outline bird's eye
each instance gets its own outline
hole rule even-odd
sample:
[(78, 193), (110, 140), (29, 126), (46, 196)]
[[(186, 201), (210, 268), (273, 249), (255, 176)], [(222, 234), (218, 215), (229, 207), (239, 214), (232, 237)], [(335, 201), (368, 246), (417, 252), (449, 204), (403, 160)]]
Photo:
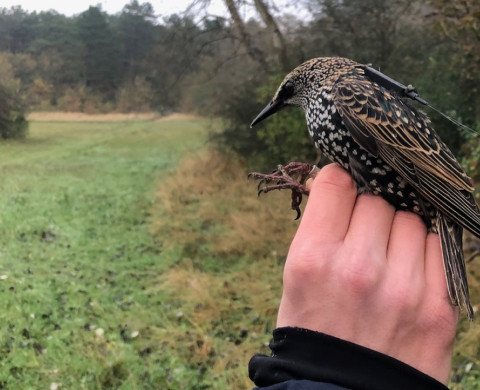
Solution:
[(287, 81), (282, 88), (281, 93), (281, 97), (284, 99), (288, 99), (293, 96), (294, 92), (294, 86), (292, 82), (288, 81)]

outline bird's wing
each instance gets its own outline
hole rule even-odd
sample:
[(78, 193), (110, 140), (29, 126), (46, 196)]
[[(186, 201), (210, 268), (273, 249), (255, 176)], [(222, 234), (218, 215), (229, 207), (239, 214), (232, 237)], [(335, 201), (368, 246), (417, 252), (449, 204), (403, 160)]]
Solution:
[(426, 116), (386, 90), (367, 80), (352, 77), (340, 80), (335, 84), (332, 92), (335, 105), (345, 125), (359, 145), (375, 156), (379, 156), (435, 206), (455, 221), (480, 237), (480, 213), (471, 193), (473, 189), (471, 182), (451, 152), (436, 134)]
[(439, 213), (437, 224), (438, 232), (441, 238), (441, 244), (448, 291), (453, 304), (465, 308), (469, 319), (473, 322), (474, 314), (470, 299), (463, 251), (462, 238), (462, 227), (448, 219), (444, 214)]

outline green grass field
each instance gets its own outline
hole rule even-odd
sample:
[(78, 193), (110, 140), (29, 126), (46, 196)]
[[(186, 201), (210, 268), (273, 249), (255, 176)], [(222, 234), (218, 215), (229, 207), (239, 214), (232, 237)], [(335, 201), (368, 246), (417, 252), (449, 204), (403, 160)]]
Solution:
[[(255, 184), (246, 182), (244, 165), (235, 157), (221, 155), (208, 149), (206, 141), (212, 122), (198, 119), (168, 121), (92, 122), (32, 122), (28, 138), (22, 142), (1, 142), (0, 217), (0, 389), (248, 389), (253, 386), (247, 377), (247, 364), (252, 354), (267, 351), (281, 292), (281, 274), (287, 248), (297, 226), (288, 210), (289, 194), (269, 194), (268, 201), (255, 198)], [(480, 327), (477, 319), (474, 325), (461, 321), (454, 367), (455, 389), (479, 389), (479, 352)], [(480, 298), (478, 282), (473, 278), (474, 293)]]
[(52, 386), (65, 389), (162, 388), (168, 374), (168, 354), (161, 350), (163, 335), (150, 335), (165, 322), (163, 297), (155, 291), (158, 274), (177, 258), (162, 255), (162, 243), (149, 234), (151, 208), (159, 181), (172, 170), (186, 151), (204, 145), (206, 121), (177, 121), (169, 122), (140, 121), (101, 123), (32, 123), (28, 139), (22, 142), (5, 142), (0, 145), (1, 164), (0, 193), (0, 297), (1, 317), (0, 388), (17, 389), (48, 389)]

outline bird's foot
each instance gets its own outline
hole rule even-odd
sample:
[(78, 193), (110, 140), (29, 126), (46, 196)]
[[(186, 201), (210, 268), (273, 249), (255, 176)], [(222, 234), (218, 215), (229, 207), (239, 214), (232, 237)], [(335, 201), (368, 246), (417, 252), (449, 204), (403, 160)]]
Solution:
[[(305, 183), (307, 179), (316, 175), (318, 168), (312, 164), (296, 162), (292, 162), (284, 166), (278, 164), (277, 169), (268, 174), (253, 172), (248, 174), (248, 177), (259, 181), (258, 186), (258, 196), (265, 194), (273, 190), (291, 189), (292, 193), (291, 209), (297, 212), (296, 220), (302, 215), (299, 207), (302, 201), (303, 195), (309, 195), (309, 190), (306, 186)], [(275, 183), (270, 185), (271, 182)]]

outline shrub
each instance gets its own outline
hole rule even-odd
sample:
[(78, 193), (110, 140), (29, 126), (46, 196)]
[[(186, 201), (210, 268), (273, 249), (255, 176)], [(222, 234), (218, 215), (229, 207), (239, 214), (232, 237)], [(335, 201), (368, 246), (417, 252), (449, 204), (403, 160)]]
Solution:
[(28, 129), (28, 122), (25, 117), (24, 107), (18, 96), (3, 85), (0, 85), (0, 137), (4, 139), (14, 138), (15, 139), (23, 138), (27, 135)]

